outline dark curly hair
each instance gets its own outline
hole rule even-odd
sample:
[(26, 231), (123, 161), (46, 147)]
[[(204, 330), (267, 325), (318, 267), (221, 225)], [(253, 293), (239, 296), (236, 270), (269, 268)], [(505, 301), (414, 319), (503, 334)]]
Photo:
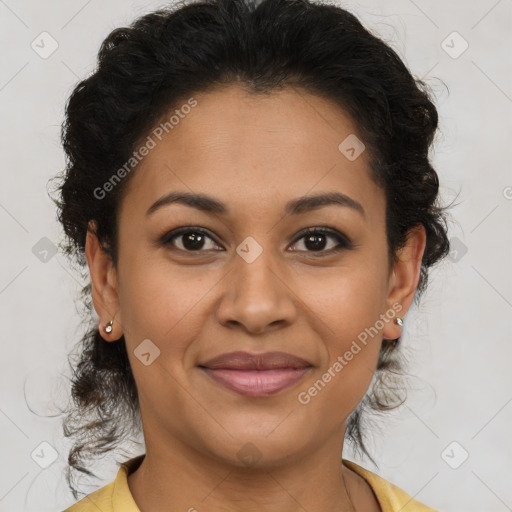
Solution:
[[(129, 436), (142, 433), (136, 384), (130, 366), (123, 337), (116, 343), (105, 343), (99, 332), (91, 298), (91, 284), (86, 271), (85, 244), (89, 221), (97, 221), (94, 230), (103, 249), (117, 266), (118, 205), (131, 175), (126, 176), (105, 198), (98, 199), (94, 193), (131, 157), (140, 143), (167, 113), (193, 94), (237, 83), (250, 94), (265, 94), (286, 86), (329, 99), (346, 110), (355, 123), (370, 155), (372, 177), (386, 195), (386, 227), (390, 266), (396, 262), (398, 250), (403, 247), (411, 228), (423, 224), (427, 237), (415, 302), (426, 288), (429, 269), (449, 253), (446, 210), (438, 201), (439, 180), (428, 156), (438, 124), (438, 115), (425, 82), (413, 77), (395, 51), (381, 39), (368, 32), (354, 15), (337, 6), (302, 0), (193, 0), (152, 12), (135, 20), (130, 26), (113, 30), (100, 46), (97, 69), (75, 87), (68, 100), (62, 130), (62, 141), (66, 156), (66, 169), (59, 174), (58, 199), (53, 199), (66, 236), (60, 248), (80, 270), (86, 282), (80, 294), (86, 332), (75, 348), (76, 361), (72, 363), (71, 398), (63, 424), (64, 436), (76, 439), (68, 455), (67, 480), (75, 498), (79, 496), (72, 484), (72, 469), (93, 476), (84, 463), (85, 459), (106, 454)], [(348, 419), (345, 437), (373, 461), (364, 443), (362, 422), (364, 410), (383, 411), (397, 407), (405, 400), (396, 384), (403, 373), (403, 355), (394, 342), (384, 338), (374, 379), (368, 393)]]

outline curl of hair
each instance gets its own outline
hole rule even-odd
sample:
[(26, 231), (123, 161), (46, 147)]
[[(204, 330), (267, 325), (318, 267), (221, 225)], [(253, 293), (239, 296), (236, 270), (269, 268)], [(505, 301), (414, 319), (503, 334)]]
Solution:
[[(170, 111), (195, 93), (238, 83), (250, 94), (267, 94), (284, 87), (324, 97), (340, 105), (353, 118), (371, 159), (372, 178), (382, 187), (386, 198), (386, 225), (390, 269), (411, 228), (421, 224), (426, 230), (427, 239), (415, 301), (426, 288), (429, 268), (449, 253), (445, 209), (438, 204), (439, 179), (429, 160), (429, 152), (438, 124), (438, 114), (424, 82), (414, 78), (393, 49), (362, 26), (354, 15), (337, 6), (301, 0), (201, 0), (161, 9), (140, 17), (128, 27), (114, 29), (100, 46), (97, 69), (87, 78), (79, 82), (68, 99), (61, 135), (66, 156), (66, 167), (60, 177), (57, 217), (65, 232), (64, 253), (83, 268), (87, 264), (84, 255), (87, 229), (93, 229), (104, 251), (117, 263), (118, 204), (130, 179), (129, 174), (101, 200), (93, 193), (130, 159), (140, 142)], [(72, 406), (64, 423), (64, 434), (78, 439), (69, 455), (68, 482), (71, 486), (71, 468), (91, 475), (81, 461), (109, 451), (130, 432), (141, 432), (137, 393), (123, 337), (117, 343), (105, 343), (92, 316), (89, 282), (82, 290), (85, 318), (89, 321), (87, 332), (80, 341), (78, 360), (72, 376)], [(383, 376), (400, 376), (401, 365), (396, 343), (384, 339), (378, 363), (376, 384), (348, 420), (346, 436), (372, 460), (365, 446), (360, 422), (363, 409), (386, 410), (403, 403)]]

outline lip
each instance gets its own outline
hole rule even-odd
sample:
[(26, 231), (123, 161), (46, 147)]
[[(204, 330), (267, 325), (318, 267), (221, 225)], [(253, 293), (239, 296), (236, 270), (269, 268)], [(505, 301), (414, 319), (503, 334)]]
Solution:
[(303, 378), (305, 374), (309, 372), (312, 366), (307, 360), (282, 352), (268, 352), (260, 354), (251, 354), (247, 352), (237, 351), (223, 354), (198, 365), (201, 370), (216, 382), (233, 391), (246, 396), (266, 396), (274, 394), (293, 385)]
[(275, 351), (256, 354), (242, 351), (225, 353), (199, 364), (199, 366), (214, 369), (245, 370), (263, 370), (286, 369), (301, 369), (307, 367), (312, 366), (308, 361), (288, 353)]

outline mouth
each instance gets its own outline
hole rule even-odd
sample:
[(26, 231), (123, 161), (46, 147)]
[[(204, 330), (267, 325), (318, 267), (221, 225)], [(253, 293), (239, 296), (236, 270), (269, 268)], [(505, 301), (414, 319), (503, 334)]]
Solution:
[(261, 354), (252, 354), (240, 351), (221, 355), (198, 365), (201, 370), (213, 380), (226, 388), (243, 395), (252, 397), (273, 395), (286, 388), (290, 387), (302, 379), (314, 366), (302, 358), (281, 352), (269, 352)]

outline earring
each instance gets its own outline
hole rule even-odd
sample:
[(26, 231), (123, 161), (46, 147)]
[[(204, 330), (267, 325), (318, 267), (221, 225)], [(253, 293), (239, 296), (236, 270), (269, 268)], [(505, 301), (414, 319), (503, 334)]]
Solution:
[(112, 332), (113, 320), (110, 320), (106, 327), (104, 329), (106, 333), (110, 333)]
[[(401, 327), (403, 326), (403, 318), (401, 317), (396, 317), (393, 322)], [(395, 345), (399, 344), (398, 343), (399, 338), (393, 339), (384, 338), (384, 339), (394, 342)]]

